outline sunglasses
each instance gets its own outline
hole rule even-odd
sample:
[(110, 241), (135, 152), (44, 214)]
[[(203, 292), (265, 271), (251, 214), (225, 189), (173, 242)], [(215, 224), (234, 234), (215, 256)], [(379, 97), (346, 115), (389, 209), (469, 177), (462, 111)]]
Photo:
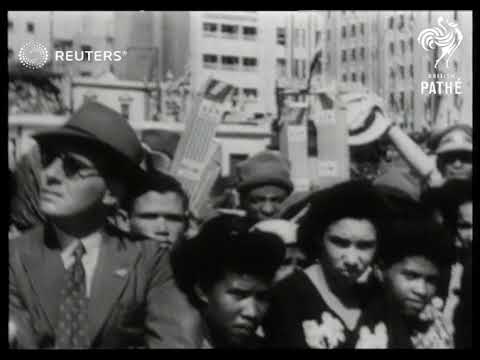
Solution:
[(472, 154), (471, 152), (461, 151), (451, 151), (453, 152), (449, 152), (442, 154), (439, 155), (439, 159), (440, 159), (445, 163), (451, 163), (456, 161), (459, 160), (464, 163), (472, 163)]
[(94, 176), (99, 176), (99, 172), (95, 168), (81, 160), (77, 158), (73, 155), (69, 153), (51, 149), (44, 148), (41, 152), (41, 162), (43, 169), (49, 166), (57, 159), (62, 159), (62, 164), (63, 172), (67, 178), (72, 178), (76, 176), (83, 178)]

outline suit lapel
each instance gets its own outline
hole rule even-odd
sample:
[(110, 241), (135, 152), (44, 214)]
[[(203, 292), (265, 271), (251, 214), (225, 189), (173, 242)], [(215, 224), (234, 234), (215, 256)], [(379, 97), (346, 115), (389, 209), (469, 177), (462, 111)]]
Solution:
[(122, 243), (117, 237), (110, 237), (105, 234), (103, 240), (92, 285), (88, 310), (89, 322), (89, 333), (92, 343), (105, 322), (115, 303), (121, 294), (131, 274), (133, 266), (139, 254), (139, 249), (127, 241)]
[(25, 266), (27, 275), (29, 278), (32, 286), (38, 297), (42, 309), (43, 309), (53, 333), (56, 324), (60, 295), (63, 284), (64, 274), (65, 270), (61, 258), (59, 248), (49, 248), (45, 243), (46, 237), (52, 236), (52, 233), (42, 226), (37, 233), (32, 234), (36, 238), (28, 252), (23, 254), (23, 259)]

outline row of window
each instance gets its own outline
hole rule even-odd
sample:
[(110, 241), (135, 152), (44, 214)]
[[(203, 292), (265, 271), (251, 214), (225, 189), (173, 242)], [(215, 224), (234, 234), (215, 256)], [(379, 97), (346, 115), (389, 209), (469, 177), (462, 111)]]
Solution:
[[(360, 81), (364, 86), (366, 83), (366, 74), (363, 72), (361, 72), (359, 77), (357, 73), (351, 73), (351, 82), (355, 82)], [(342, 80), (343, 82), (347, 82), (349, 81), (347, 72), (346, 74), (345, 72), (343, 75), (342, 73)]]
[[(35, 24), (32, 22), (27, 22), (26, 25), (26, 31), (33, 34), (35, 31)], [(14, 29), (14, 23), (10, 20), (8, 20), (8, 29), (9, 31)]]
[(410, 91), (410, 101), (408, 105), (407, 102), (407, 96), (404, 91), (401, 91), (396, 94), (392, 92), (389, 95), (389, 105), (391, 110), (398, 111), (408, 110), (407, 109), (414, 111), (414, 103), (415, 95), (414, 91)]
[[(220, 24), (208, 22), (204, 22), (203, 25), (203, 30), (204, 36), (217, 36), (219, 30), (223, 37), (233, 39), (238, 38), (240, 31), (240, 25), (224, 24)], [(248, 40), (255, 40), (257, 36), (257, 28), (254, 26), (242, 26), (242, 31), (243, 39)]]
[[(400, 51), (400, 52), (402, 55), (406, 53), (407, 49), (407, 45), (405, 40), (403, 39), (401, 39), (399, 43)], [(395, 42), (390, 42), (389, 45), (389, 49), (390, 55), (394, 56), (396, 53), (396, 51)], [(411, 36), (408, 41), (408, 43), (409, 51), (412, 52), (414, 51), (414, 40)]]
[[(350, 37), (355, 37), (357, 33), (357, 26), (354, 24), (353, 23), (350, 27)], [(341, 36), (343, 39), (347, 38), (348, 35), (347, 34), (348, 31), (347, 26), (343, 25), (341, 29)], [(364, 23), (360, 23), (358, 29), (359, 29), (359, 33), (361, 36), (365, 35), (365, 25)]]
[[(400, 80), (404, 80), (406, 77), (406, 67), (403, 65), (399, 65), (398, 68), (398, 72), (396, 72), (394, 68), (390, 68), (390, 72), (389, 76), (390, 80), (396, 80), (397, 76), (397, 74), (399, 74), (399, 78)], [(410, 64), (409, 67), (409, 76), (412, 80), (414, 77), (414, 68), (413, 64)]]
[[(405, 15), (403, 14), (401, 14), (398, 19), (398, 22), (396, 22), (394, 17), (393, 16), (389, 17), (388, 22), (388, 28), (393, 30), (395, 27), (399, 30), (403, 30), (406, 26)], [(410, 22), (414, 22), (414, 15), (412, 14), (410, 14), (409, 19)]]
[(223, 69), (229, 70), (239, 70), (240, 60), (242, 65), (242, 70), (249, 71), (256, 71), (258, 64), (257, 58), (253, 57), (242, 57), (225, 55), (221, 56), (214, 54), (203, 54), (203, 68), (217, 68), (220, 61)]
[[(357, 59), (357, 53), (358, 55), (358, 60), (365, 60), (365, 49), (366, 48), (362, 47), (358, 49), (358, 53), (356, 48), (351, 49), (350, 54), (351, 52), (351, 59), (352, 61), (356, 61)], [(344, 62), (344, 63), (348, 61), (347, 51), (348, 50), (344, 49), (341, 54), (341, 61)]]

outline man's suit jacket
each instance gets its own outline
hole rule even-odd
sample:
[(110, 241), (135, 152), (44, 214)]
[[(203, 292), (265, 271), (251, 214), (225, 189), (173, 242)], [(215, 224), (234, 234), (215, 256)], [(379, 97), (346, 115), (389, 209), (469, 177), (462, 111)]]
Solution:
[[(187, 348), (199, 346), (197, 334), (199, 315), (176, 286), (172, 275), (168, 253), (161, 249), (156, 242), (148, 240), (138, 242), (130, 241), (118, 232), (108, 231), (104, 237), (92, 285), (88, 310), (89, 332), (92, 348), (120, 348), (137, 347), (160, 348)], [(48, 225), (38, 227), (20, 237), (10, 240), (9, 273), (9, 304), (10, 318), (16, 322), (20, 330), (18, 342), (19, 347), (32, 348), (54, 348), (55, 340), (54, 329), (57, 322), (64, 267), (52, 228)]]

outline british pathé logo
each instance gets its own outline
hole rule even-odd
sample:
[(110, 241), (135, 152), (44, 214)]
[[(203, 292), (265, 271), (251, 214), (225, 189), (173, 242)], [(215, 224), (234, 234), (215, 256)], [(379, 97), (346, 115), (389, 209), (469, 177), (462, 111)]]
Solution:
[(436, 69), (440, 61), (445, 58), (446, 62), (446, 68), (448, 68), (450, 58), (463, 40), (463, 35), (456, 23), (452, 23), (440, 16), (437, 21), (439, 26), (425, 29), (418, 36), (417, 40), (424, 50), (429, 51), (435, 50), (435, 47), (439, 49), (440, 53), (434, 65)]
[(25, 67), (31, 69), (39, 69), (43, 67), (47, 63), (49, 56), (47, 48), (42, 44), (38, 42), (34, 41), (29, 41), (23, 46), (21, 48), (18, 54), (19, 62)]
[[(458, 95), (462, 94), (462, 89), (463, 85), (460, 77), (449, 69), (449, 63), (450, 59), (461, 43), (463, 39), (463, 35), (459, 28), (458, 24), (450, 22), (440, 16), (437, 22), (439, 26), (433, 26), (422, 31), (418, 36), (417, 40), (424, 50), (429, 51), (433, 51), (434, 59), (434, 66), (435, 72), (427, 74), (428, 81), (421, 81), (421, 95), (450, 95), (454, 94)], [(445, 66), (441, 71), (440, 62), (445, 61)]]

